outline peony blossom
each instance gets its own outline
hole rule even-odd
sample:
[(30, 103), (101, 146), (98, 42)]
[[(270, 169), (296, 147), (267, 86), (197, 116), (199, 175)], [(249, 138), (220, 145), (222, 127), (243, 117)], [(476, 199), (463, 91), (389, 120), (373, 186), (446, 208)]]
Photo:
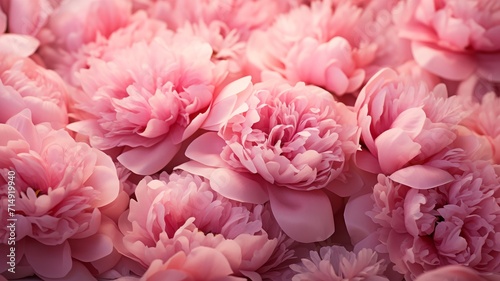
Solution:
[(101, 35), (97, 36), (95, 39), (86, 41), (73, 49), (63, 50), (53, 44), (46, 44), (41, 46), (39, 53), (44, 62), (49, 68), (53, 69), (61, 75), (65, 81), (74, 86), (79, 87), (80, 83), (78, 76), (79, 70), (89, 68), (91, 62), (94, 58), (98, 58), (107, 61), (112, 59), (115, 52), (121, 49), (130, 47), (135, 43), (142, 41), (149, 43), (156, 37), (170, 37), (173, 31), (167, 30), (165, 23), (153, 19), (149, 19), (144, 12), (139, 12), (127, 18), (127, 22), (124, 23), (106, 37)]
[(315, 1), (309, 6), (302, 5), (291, 10), (285, 14), (279, 15), (271, 27), (266, 30), (258, 30), (252, 33), (248, 42), (247, 55), (250, 62), (263, 72), (262, 76), (267, 76), (269, 71), (273, 72), (285, 78), (291, 83), (302, 82), (322, 87), (338, 96), (342, 96), (347, 93), (356, 93), (370, 76), (383, 66), (396, 66), (408, 57), (405, 53), (406, 47), (401, 44), (396, 36), (391, 36), (394, 30), (390, 17), (384, 16), (389, 14), (393, 4), (377, 1), (364, 9), (356, 6), (352, 2), (336, 3), (329, 1)]
[(0, 55), (0, 104), (2, 104), (2, 109), (0, 112), (0, 122), (5, 123), (8, 119), (27, 108), (31, 110), (32, 120), (35, 124), (45, 122), (49, 122), (54, 129), (59, 129), (64, 127), (68, 124), (67, 106), (66, 104), (68, 92), (67, 88), (63, 81), (55, 72), (48, 70), (37, 64), (29, 58), (12, 55)]
[(102, 41), (109, 37), (117, 30), (127, 25), (131, 19), (131, 3), (127, 0), (90, 0), (86, 1), (74, 0), (63, 1), (53, 12), (48, 19), (46, 24), (40, 33), (41, 44), (39, 54), (43, 62), (48, 68), (56, 71), (68, 82), (75, 84), (73, 76), (79, 69), (78, 67), (82, 67), (80, 60), (84, 57), (88, 57), (88, 54), (82, 54), (81, 48), (86, 45), (98, 41)]
[[(333, 217), (330, 204), (325, 188), (335, 192), (343, 193), (345, 186), (355, 190), (355, 185), (349, 185), (351, 178), (347, 175), (349, 159), (358, 148), (358, 129), (353, 111), (344, 105), (335, 101), (329, 93), (317, 87), (305, 85), (301, 83), (294, 86), (278, 81), (269, 81), (250, 85), (253, 95), (246, 101), (246, 107), (229, 119), (217, 133), (206, 133), (194, 141), (187, 149), (186, 155), (195, 161), (179, 166), (194, 173), (201, 174), (210, 179), (213, 188), (228, 198), (251, 203), (263, 203), (269, 200), (273, 213), (283, 230), (292, 238), (302, 242), (311, 242), (325, 239), (333, 233)], [(310, 226), (310, 232), (303, 232), (304, 225)]]
[[(98, 263), (113, 254), (113, 242), (100, 227), (104, 225), (105, 217), (101, 215), (100, 208), (112, 203), (118, 196), (120, 186), (114, 165), (110, 157), (84, 143), (76, 143), (65, 130), (53, 130), (47, 123), (33, 125), (28, 109), (10, 118), (5, 124), (0, 124), (0, 170), (2, 174), (0, 181), (2, 187), (1, 212), (2, 219), (6, 222), (8, 201), (7, 193), (8, 185), (15, 186), (16, 252), (16, 275), (9, 275), (5, 261), (0, 266), (0, 270), (5, 276), (19, 278), (35, 274), (43, 279), (56, 279), (75, 280), (75, 276), (89, 280), (94, 279), (89, 270), (96, 274), (107, 265)], [(6, 252), (9, 247), (7, 240), (9, 236), (8, 228), (1, 228), (0, 235), (2, 252)]]
[[(209, 181), (201, 177), (178, 171), (171, 174), (162, 173), (157, 180), (147, 176), (137, 186), (135, 192), (137, 200), (130, 200), (130, 209), (120, 217), (119, 227), (123, 234), (122, 253), (138, 262), (143, 266), (146, 276), (161, 271), (167, 271), (172, 260), (180, 259), (179, 254), (183, 257), (195, 256), (200, 252), (211, 259), (220, 261), (221, 276), (230, 274), (240, 276), (260, 276), (262, 267), (273, 261), (273, 256), (282, 252), (279, 248), (279, 236), (271, 238), (263, 228), (262, 216), (266, 213), (261, 205), (252, 206), (239, 203), (223, 197), (212, 190)], [(198, 276), (209, 275), (212, 268), (204, 266), (197, 271)], [(204, 246), (211, 250), (203, 250)]]
[(411, 80), (404, 76), (400, 76), (394, 71), (390, 69), (382, 69), (367, 84), (360, 93), (355, 105), (361, 130), (362, 140), (367, 149), (357, 153), (356, 161), (360, 168), (375, 173), (382, 173), (390, 176), (396, 180), (420, 180), (418, 174), (425, 171), (432, 172), (433, 177), (427, 179), (427, 183), (433, 182), (437, 184), (444, 183), (450, 179), (450, 174), (432, 166), (441, 165), (431, 161), (439, 155), (447, 152), (454, 153), (450, 147), (457, 137), (457, 126), (468, 114), (463, 102), (459, 97), (448, 97), (446, 89), (442, 83), (429, 90), (424, 82)]
[(210, 0), (212, 1), (204, 0), (200, 1), (196, 0), (169, 0), (165, 1), (151, 0), (133, 0), (136, 9), (146, 10), (151, 17), (164, 21), (171, 29), (175, 30), (183, 26), (187, 23), (196, 24), (201, 22), (208, 25), (214, 22), (221, 22), (231, 30), (235, 30), (242, 35), (245, 41), (248, 37), (249, 33), (253, 30), (266, 29), (274, 20), (276, 15), (289, 9), (292, 4), (287, 3), (287, 1), (275, 0)]
[(415, 61), (425, 69), (443, 78), (458, 81), (464, 80), (474, 73), (489, 81), (500, 82), (500, 72), (496, 66), (500, 59), (500, 43), (498, 33), (500, 26), (499, 16), (500, 12), (500, 4), (493, 0), (475, 0), (471, 1), (449, 0), (445, 1), (429, 0), (424, 1), (416, 0), (401, 1), (400, 6), (395, 11), (394, 19), (398, 27), (400, 36), (412, 41), (412, 51)]
[(145, 175), (155, 173), (167, 165), (180, 148), (181, 144), (201, 127), (209, 115), (212, 103), (220, 101), (217, 97), (218, 88), (227, 72), (224, 65), (211, 63), (212, 47), (194, 37), (179, 35), (178, 36), (156, 37), (149, 43), (142, 41), (117, 51), (110, 60), (93, 59), (89, 69), (82, 69), (79, 75), (83, 92), (81, 96), (76, 97), (76, 109), (83, 112), (80, 121), (69, 125), (69, 128), (89, 137), (91, 145), (102, 150), (117, 148), (122, 150), (118, 158), (121, 164), (135, 173)]
[[(370, 215), (379, 228), (379, 241), (385, 245), (391, 261), (395, 264), (394, 269), (405, 275), (406, 280), (413, 280), (422, 273), (447, 265), (463, 265), (482, 273), (500, 273), (500, 238), (499, 234), (500, 228), (500, 178), (496, 167), (485, 161), (465, 161), (457, 168), (448, 168), (453, 177), (452, 181), (435, 187), (425, 186), (414, 188), (398, 183), (383, 175), (379, 176), (373, 192), (374, 204)], [(424, 173), (420, 173), (421, 179), (429, 176)]]
[(381, 281), (390, 279), (383, 276), (385, 265), (383, 260), (378, 260), (377, 253), (370, 249), (363, 249), (356, 253), (347, 251), (344, 247), (338, 246), (326, 246), (317, 251), (311, 251), (310, 258), (303, 258), (301, 263), (289, 266), (296, 274), (292, 277), (291, 281), (339, 281), (344, 280), (348, 281), (361, 280), (374, 280)]

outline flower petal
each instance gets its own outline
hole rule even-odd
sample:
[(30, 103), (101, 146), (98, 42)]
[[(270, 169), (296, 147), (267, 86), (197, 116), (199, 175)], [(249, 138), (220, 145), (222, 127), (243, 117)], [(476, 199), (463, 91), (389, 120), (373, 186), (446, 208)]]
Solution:
[(474, 58), (468, 55), (449, 51), (433, 46), (426, 44), (413, 41), (412, 46), (413, 57), (417, 63), (428, 71), (444, 78), (451, 80), (462, 80), (468, 77), (476, 70), (477, 64)]
[(237, 201), (258, 204), (262, 204), (270, 200), (264, 186), (268, 184), (263, 181), (254, 180), (242, 174), (226, 168), (220, 168), (215, 170), (214, 170), (210, 176), (210, 185), (215, 191), (228, 198)]
[(446, 171), (441, 169), (430, 166), (424, 165), (414, 165), (399, 170), (390, 175), (389, 178), (394, 181), (401, 184), (406, 185), (413, 188), (420, 189), (428, 189), (432, 188), (449, 183), (454, 179), (452, 175)]
[(186, 150), (185, 155), (191, 159), (195, 161), (211, 167), (221, 167), (225, 166), (225, 162), (220, 158), (220, 155), (224, 146), (226, 145), (225, 141), (221, 138), (214, 132), (209, 132), (204, 134), (193, 140)]
[(420, 144), (414, 142), (401, 128), (394, 128), (386, 131), (379, 135), (375, 141), (378, 152), (378, 158), (381, 169), (385, 174), (389, 174), (401, 168), (409, 161), (415, 157), (420, 151)]
[(53, 278), (63, 278), (69, 273), (73, 265), (73, 260), (71, 254), (71, 249), (69, 243), (65, 242), (59, 245), (46, 245), (30, 239), (27, 242), (27, 250), (25, 254), (28, 262), (32, 266), (36, 273), (42, 276)]
[(299, 242), (305, 243), (321, 241), (326, 239), (332, 235), (335, 229), (333, 213), (329, 198), (322, 190), (304, 191), (299, 191), (286, 188), (272, 186), (269, 190), (270, 204), (274, 215), (278, 223), (284, 232), (293, 239)]
[(157, 172), (166, 166), (179, 150), (181, 145), (179, 144), (174, 144), (168, 136), (164, 140), (150, 147), (137, 147), (126, 150), (120, 155), (117, 158), (120, 163), (133, 172), (140, 175), (149, 175)]
[(97, 234), (86, 238), (78, 239), (74, 239), (70, 241), (72, 257), (73, 257), (83, 262), (91, 262), (102, 258), (112, 253), (113, 249), (113, 242), (110, 237), (102, 234)]

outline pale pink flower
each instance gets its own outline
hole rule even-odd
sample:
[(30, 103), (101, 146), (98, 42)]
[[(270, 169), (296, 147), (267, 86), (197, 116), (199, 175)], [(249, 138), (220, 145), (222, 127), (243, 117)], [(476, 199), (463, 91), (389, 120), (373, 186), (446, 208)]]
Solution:
[(68, 122), (68, 118), (66, 104), (68, 94), (66, 86), (63, 80), (54, 72), (39, 65), (29, 58), (12, 55), (0, 55), (0, 103), (2, 106), (0, 113), (0, 122), (5, 123), (8, 119), (27, 108), (31, 110), (32, 120), (35, 124), (45, 122), (49, 122), (54, 129), (59, 129), (65, 127)]
[(301, 263), (290, 266), (296, 273), (291, 280), (294, 281), (351, 281), (360, 280), (387, 281), (390, 280), (382, 275), (386, 266), (383, 260), (379, 260), (376, 252), (370, 249), (362, 249), (358, 252), (351, 252), (340, 246), (326, 246), (317, 251), (310, 251), (310, 258), (303, 258)]
[(383, 69), (374, 76), (361, 91), (354, 107), (358, 113), (358, 120), (362, 130), (361, 137), (366, 148), (356, 154), (356, 162), (360, 168), (375, 173), (383, 173), (390, 176), (395, 180), (410, 180), (418, 178), (418, 173), (425, 171), (430, 172), (434, 170), (433, 177), (427, 179), (427, 183), (442, 184), (450, 179), (450, 175), (446, 172), (433, 166), (442, 165), (432, 162), (434, 156), (446, 151), (456, 138), (456, 126), (469, 114), (458, 96), (448, 97), (445, 85), (439, 84), (430, 91), (424, 81), (415, 81), (404, 76), (400, 76), (394, 71), (390, 69)]
[[(424, 272), (447, 265), (457, 264), (466, 266), (483, 273), (500, 273), (500, 203), (499, 199), (500, 189), (500, 179), (497, 168), (486, 161), (466, 161), (461, 163), (460, 168), (448, 168), (453, 177), (450, 182), (433, 187), (428, 185), (417, 188), (398, 183), (383, 175), (379, 175), (378, 182), (374, 187), (373, 195), (375, 204), (370, 215), (375, 223), (379, 225), (379, 240), (385, 245), (391, 261), (395, 264), (394, 269), (405, 275), (406, 280), (412, 280)], [(430, 174), (422, 173), (418, 175), (423, 181)]]
[(472, 74), (469, 78), (459, 82), (451, 81), (447, 81), (447, 84), (456, 87), (456, 94), (462, 96), (475, 102), (481, 102), (482, 98), (488, 93), (493, 92), (498, 96), (500, 96), (500, 82), (489, 81), (483, 78), (476, 74)]
[(402, 36), (412, 41), (412, 51), (414, 59), (423, 67), (429, 71), (441, 77), (452, 80), (463, 80), (474, 73), (489, 81), (500, 82), (500, 72), (497, 65), (500, 60), (500, 22), (499, 18), (500, 12), (500, 2), (493, 0), (474, 0), (470, 1), (450, 0), (443, 1), (431, 0), (407, 0), (401, 2), (399, 7), (394, 12), (394, 18)]
[[(392, 24), (388, 15), (392, 5), (378, 7), (374, 5), (364, 10), (350, 2), (336, 3), (329, 1), (315, 1), (309, 6), (299, 6), (285, 14), (279, 15), (271, 27), (266, 30), (257, 30), (252, 33), (248, 42), (247, 54), (249, 61), (259, 69), (264, 71), (263, 76), (268, 71), (276, 72), (291, 83), (300, 81), (322, 87), (339, 96), (349, 93), (355, 93), (368, 78), (382, 66), (397, 65), (403, 62), (407, 56), (402, 53), (404, 49), (395, 36), (386, 35), (393, 31)], [(368, 29), (376, 26), (376, 30)], [(389, 50), (386, 46), (393, 46)]]
[(71, 75), (78, 70), (76, 62), (82, 57), (80, 50), (84, 45), (107, 38), (116, 30), (127, 25), (131, 17), (131, 3), (127, 0), (91, 0), (87, 1), (73, 0), (68, 0), (61, 3), (51, 14), (45, 27), (41, 30), (39, 38), (41, 42), (40, 55), (44, 63), (48, 68), (56, 70), (67, 82), (74, 82)]
[(68, 50), (61, 47), (56, 47), (52, 44), (41, 45), (39, 53), (46, 65), (57, 72), (70, 84), (76, 86), (80, 86), (80, 82), (78, 78), (78, 72), (82, 69), (88, 68), (93, 58), (97, 58), (108, 61), (112, 59), (115, 52), (121, 49), (130, 47), (135, 43), (142, 41), (150, 43), (155, 37), (171, 37), (173, 32), (168, 30), (166, 26), (163, 22), (157, 20), (149, 19), (144, 12), (139, 12), (127, 18), (126, 23), (121, 24), (117, 29), (110, 33), (107, 37), (100, 34), (94, 39), (83, 43), (76, 48)]
[[(187, 256), (193, 255), (199, 247), (208, 247), (216, 250), (209, 253), (215, 253), (214, 260), (222, 259), (228, 266), (229, 273), (240, 276), (258, 276), (262, 272), (258, 270), (266, 264), (278, 249), (279, 238), (270, 237), (263, 228), (261, 216), (266, 213), (261, 205), (252, 206), (232, 201), (218, 194), (212, 190), (207, 179), (184, 172), (175, 172), (170, 175), (162, 173), (157, 180), (150, 177), (144, 178), (136, 188), (135, 193), (137, 200), (130, 200), (130, 209), (122, 215), (119, 225), (123, 235), (123, 246), (120, 247), (123, 254), (137, 261), (146, 269), (159, 266), (161, 262), (166, 263), (181, 251)], [(210, 267), (203, 267), (198, 274), (209, 274)], [(153, 273), (159, 269), (152, 268)]]
[[(358, 129), (354, 113), (343, 104), (335, 101), (329, 92), (314, 86), (307, 86), (302, 83), (292, 86), (286, 83), (277, 81), (268, 81), (253, 85), (249, 84), (250, 90), (253, 94), (239, 112), (225, 122), (219, 133), (207, 133), (194, 140), (186, 151), (186, 155), (195, 161), (179, 166), (194, 173), (201, 174), (210, 179), (213, 188), (228, 198), (251, 203), (263, 203), (269, 200), (273, 213), (283, 230), (292, 238), (301, 242), (309, 242), (323, 240), (329, 237), (334, 231), (332, 209), (325, 188), (334, 192), (343, 193), (347, 190), (355, 190), (355, 185), (347, 174), (349, 160), (358, 147)], [(308, 228), (307, 232), (302, 230)]]
[(500, 276), (499, 274), (487, 274), (483, 275), (472, 269), (466, 266), (460, 265), (448, 265), (432, 270), (428, 271), (418, 276), (414, 281), (490, 281), (499, 280)]
[(209, 44), (195, 37), (180, 34), (175, 36), (166, 37), (156, 37), (149, 43), (141, 41), (128, 48), (117, 50), (109, 61), (98, 59), (91, 60), (90, 69), (82, 69), (79, 74), (83, 91), (80, 96), (75, 96), (76, 102), (75, 108), (83, 112), (82, 121), (70, 124), (69, 128), (82, 134), (89, 136), (91, 145), (102, 150), (117, 148), (122, 150), (118, 157), (119, 162), (135, 173), (145, 175), (155, 173), (167, 165), (181, 147), (181, 143), (198, 130), (204, 123), (210, 121), (209, 114), (212, 108), (219, 118), (221, 110), (231, 112), (231, 105), (224, 103), (225, 108), (218, 108), (216, 104), (227, 98), (236, 98), (231, 95), (218, 96), (219, 87), (227, 72), (226, 67), (221, 64), (216, 65), (211, 61), (212, 49)]
[[(113, 253), (113, 242), (100, 227), (105, 217), (101, 215), (100, 208), (112, 203), (118, 195), (120, 187), (115, 167), (110, 157), (86, 144), (75, 142), (66, 131), (53, 129), (46, 124), (33, 125), (28, 109), (11, 118), (4, 124), (0, 124), (0, 160), (2, 194), (1, 205), (2, 218), (6, 221), (8, 199), (7, 194), (8, 182), (13, 181), (15, 189), (16, 247), (17, 272), (15, 277), (23, 277), (35, 274), (41, 278), (74, 280), (75, 276), (92, 279), (89, 269), (93, 267), (91, 263), (104, 259)], [(0, 235), (2, 252), (6, 252), (9, 234), (6, 228), (1, 228)], [(4, 272), (7, 268), (5, 263), (1, 263), (0, 271)], [(8, 178), (9, 171), (15, 171), (15, 176)], [(96, 266), (94, 273), (99, 271)]]
[(174, 0), (168, 0), (164, 1), (152, 0), (133, 0), (135, 8), (146, 10), (151, 17), (165, 21), (169, 27), (174, 30), (185, 25), (187, 23), (197, 23), (201, 21), (208, 25), (212, 22), (217, 21), (223, 22), (230, 30), (237, 30), (246, 41), (251, 30), (266, 29), (274, 20), (276, 15), (289, 9), (290, 5), (286, 1), (274, 0)]

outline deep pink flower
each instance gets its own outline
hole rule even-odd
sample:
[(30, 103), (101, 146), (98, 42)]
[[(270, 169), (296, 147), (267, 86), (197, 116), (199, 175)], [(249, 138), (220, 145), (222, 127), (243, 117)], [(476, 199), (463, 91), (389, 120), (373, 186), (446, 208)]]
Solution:
[[(500, 199), (500, 179), (497, 168), (486, 161), (461, 162), (460, 168), (448, 168), (453, 177), (452, 181), (435, 187), (429, 186), (414, 188), (396, 182), (383, 175), (379, 175), (378, 182), (374, 187), (373, 196), (375, 204), (370, 215), (379, 228), (379, 240), (386, 246), (390, 259), (395, 265), (394, 269), (405, 275), (406, 280), (412, 280), (424, 272), (444, 266), (456, 264), (467, 266), (481, 273), (500, 273)], [(423, 179), (428, 178), (428, 174), (422, 173), (418, 176)]]
[(297, 273), (293, 276), (292, 281), (341, 281), (368, 280), (387, 281), (390, 280), (382, 275), (386, 266), (383, 260), (379, 260), (376, 252), (370, 249), (362, 249), (358, 252), (351, 252), (340, 246), (326, 246), (317, 251), (310, 251), (310, 258), (303, 258), (301, 264), (296, 264), (289, 266)]
[(453, 143), (457, 136), (456, 127), (468, 114), (463, 102), (458, 96), (448, 97), (446, 87), (440, 83), (430, 91), (423, 81), (414, 81), (404, 76), (400, 76), (394, 71), (390, 69), (383, 69), (372, 78), (361, 91), (356, 102), (355, 107), (358, 113), (358, 120), (362, 130), (361, 137), (366, 148), (356, 154), (357, 163), (361, 168), (374, 173), (383, 173), (390, 176), (395, 180), (408, 180), (417, 179), (419, 173), (424, 171), (431, 172), (433, 176), (427, 179), (427, 184), (442, 184), (451, 179), (449, 174), (443, 170), (435, 167), (443, 164), (432, 161), (436, 155), (447, 152), (454, 153), (449, 146)]
[(395, 21), (400, 31), (400, 36), (411, 40), (413, 56), (417, 63), (429, 71), (441, 77), (452, 80), (463, 80), (475, 73), (490, 81), (500, 82), (500, 71), (496, 66), (500, 60), (500, 43), (499, 38), (500, 22), (499, 18), (500, 12), (500, 4), (494, 0), (475, 0), (471, 1), (449, 0), (444, 1), (432, 0), (407, 0), (401, 2), (395, 13)]
[(80, 76), (83, 91), (81, 96), (76, 97), (76, 109), (86, 113), (80, 117), (82, 121), (70, 124), (69, 128), (90, 137), (91, 145), (102, 150), (117, 148), (124, 150), (117, 158), (124, 166), (135, 173), (145, 175), (154, 173), (166, 166), (180, 148), (182, 142), (192, 135), (206, 122), (211, 122), (209, 116), (211, 108), (220, 117), (220, 110), (231, 112), (233, 104), (226, 104), (224, 109), (216, 107), (218, 102), (237, 97), (217, 95), (219, 91), (218, 87), (227, 73), (226, 67), (211, 62), (212, 50), (210, 45), (195, 37), (181, 34), (167, 37), (155, 37), (150, 43), (142, 41), (125, 48), (116, 51), (110, 60), (93, 59), (89, 69), (81, 69)]
[[(15, 277), (24, 277), (34, 274), (45, 279), (61, 278), (74, 281), (74, 276), (81, 274), (82, 278), (92, 278), (89, 271), (83, 264), (97, 261), (113, 253), (113, 241), (100, 230), (101, 222), (105, 219), (101, 215), (100, 208), (113, 202), (118, 195), (120, 187), (115, 167), (110, 157), (84, 143), (76, 143), (65, 130), (53, 130), (48, 124), (33, 125), (28, 109), (8, 120), (6, 124), (0, 124), (0, 168), (2, 175), (0, 182), (2, 192), (1, 207), (2, 219), (6, 221), (8, 200), (7, 193), (9, 181), (13, 180), (15, 188), (16, 248), (17, 270)], [(10, 233), (3, 227), (0, 231), (2, 253), (10, 247), (6, 244)], [(8, 177), (8, 171), (15, 171), (15, 179)], [(0, 271), (5, 272), (7, 264), (1, 263)]]
[[(225, 123), (218, 133), (206, 133), (194, 141), (187, 149), (186, 155), (195, 161), (179, 166), (194, 173), (201, 174), (210, 179), (212, 187), (225, 196), (242, 202), (263, 203), (270, 200), (272, 211), (283, 230), (292, 238), (302, 242), (310, 242), (327, 239), (333, 232), (333, 216), (329, 199), (323, 188), (327, 188), (334, 192), (343, 193), (348, 185), (350, 190), (357, 189), (347, 174), (349, 160), (358, 147), (358, 129), (353, 111), (344, 105), (335, 101), (329, 92), (313, 86), (306, 86), (301, 83), (294, 86), (279, 81), (268, 81), (253, 85), (249, 84), (250, 90), (253, 94), (239, 111)], [(303, 231), (306, 224), (309, 232)]]
[[(279, 236), (271, 238), (263, 228), (262, 215), (266, 213), (261, 205), (254, 206), (246, 205), (225, 198), (213, 191), (208, 180), (185, 172), (175, 172), (170, 175), (162, 173), (157, 180), (150, 177), (144, 178), (137, 186), (135, 192), (137, 200), (130, 200), (130, 210), (122, 215), (119, 223), (120, 229), (124, 235), (123, 240), (122, 252), (129, 257), (139, 262), (144, 268), (154, 272), (158, 271), (161, 264), (167, 263), (177, 255), (191, 256), (200, 250), (209, 255), (214, 254), (213, 259), (218, 260), (229, 266), (224, 272), (240, 276), (257, 276), (264, 272), (258, 271), (270, 261), (275, 252), (279, 254)], [(209, 274), (211, 268), (203, 266), (197, 274)], [(206, 247), (214, 249), (209, 251), (198, 248)], [(162, 271), (168, 269), (167, 265), (162, 265)]]
[(53, 128), (58, 129), (65, 127), (68, 122), (66, 103), (68, 94), (66, 86), (62, 79), (54, 72), (46, 69), (39, 65), (29, 58), (12, 55), (0, 55), (0, 103), (2, 106), (0, 113), (0, 122), (5, 123), (8, 119), (27, 108), (31, 110), (32, 120), (35, 124), (45, 122), (49, 122)]

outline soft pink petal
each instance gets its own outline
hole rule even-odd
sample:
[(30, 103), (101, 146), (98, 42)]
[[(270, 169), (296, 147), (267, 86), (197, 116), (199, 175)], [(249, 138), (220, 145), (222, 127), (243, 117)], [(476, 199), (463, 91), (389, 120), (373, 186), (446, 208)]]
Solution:
[(399, 170), (390, 175), (389, 178), (394, 181), (407, 186), (418, 189), (429, 189), (438, 186), (446, 184), (450, 182), (454, 179), (447, 171), (437, 168), (431, 166), (421, 165), (414, 165)]
[(233, 115), (233, 114), (240, 113), (242, 107), (247, 107), (245, 103), (242, 103), (249, 97), (252, 92), (251, 76), (247, 76), (232, 82), (223, 88), (215, 100), (209, 114), (202, 127), (203, 129), (217, 131), (223, 123)]
[(71, 249), (72, 256), (77, 259), (83, 262), (91, 262), (102, 258), (112, 253), (113, 249), (113, 242), (110, 237), (102, 234), (98, 234), (85, 238), (79, 239), (75, 239), (70, 241)]
[(420, 145), (412, 140), (402, 129), (394, 128), (386, 131), (379, 135), (375, 141), (376, 146), (377, 146), (379, 163), (381, 168), (384, 173), (389, 174), (401, 168), (409, 161), (415, 157), (420, 151)]
[(215, 170), (214, 170), (210, 176), (210, 184), (213, 189), (225, 197), (238, 201), (259, 204), (263, 204), (269, 200), (266, 190), (264, 189), (266, 184), (264, 181), (260, 182), (235, 171), (224, 168), (220, 168)]
[(328, 197), (322, 190), (306, 191), (299, 191), (286, 188), (273, 186), (272, 188), (269, 188), (269, 196), (272, 211), (278, 223), (284, 232), (293, 239), (299, 242), (305, 243), (321, 241), (331, 236), (334, 232), (335, 228), (332, 208)]
[(50, 246), (40, 243), (30, 239), (27, 242), (27, 250), (25, 254), (27, 260), (33, 267), (36, 273), (42, 276), (53, 278), (64, 278), (70, 271), (73, 264), (71, 253), (71, 249), (69, 243), (65, 242), (63, 244)]
[(150, 147), (138, 147), (129, 149), (125, 151), (119, 156), (117, 158), (120, 163), (133, 172), (140, 175), (149, 175), (157, 172), (166, 166), (171, 159), (173, 158), (180, 148), (180, 144), (174, 144), (168, 136), (164, 140)]
[(372, 197), (371, 199), (372, 194), (366, 194), (361, 196), (349, 199), (345, 207), (344, 213), (344, 217), (348, 233), (350, 237), (353, 244), (356, 244), (361, 241), (367, 237), (372, 233), (376, 233), (377, 226), (372, 220), (366, 213), (372, 210), (374, 203)]
[(5, 54), (23, 57), (28, 57), (35, 52), (39, 45), (39, 41), (35, 38), (28, 35), (12, 34), (2, 34), (0, 37), (0, 53)]
[(174, 170), (178, 169), (186, 171), (195, 175), (201, 176), (206, 178), (209, 179), (212, 173), (216, 168), (208, 166), (205, 165), (195, 161), (188, 161), (176, 167), (175, 166)]
[(382, 172), (377, 158), (370, 153), (370, 152), (366, 150), (361, 150), (363, 151), (358, 151), (355, 156), (355, 163), (357, 167), (365, 171), (377, 174)]
[(220, 157), (223, 148), (226, 144), (224, 140), (218, 136), (216, 132), (209, 132), (204, 134), (192, 141), (186, 150), (185, 155), (191, 159), (200, 163), (204, 164), (208, 166), (216, 167), (220, 167), (225, 165), (224, 161)]
[(425, 44), (417, 42), (412, 42), (412, 50), (415, 61), (422, 67), (428, 71), (444, 78), (451, 80), (462, 80), (468, 77), (476, 70), (477, 64), (474, 58), (468, 55), (449, 51), (435, 47), (433, 48)]
[(409, 137), (413, 139), (421, 132), (423, 127), (426, 120), (426, 115), (423, 109), (419, 107), (415, 107), (406, 110), (399, 114), (393, 122), (390, 128), (399, 128), (403, 130)]

